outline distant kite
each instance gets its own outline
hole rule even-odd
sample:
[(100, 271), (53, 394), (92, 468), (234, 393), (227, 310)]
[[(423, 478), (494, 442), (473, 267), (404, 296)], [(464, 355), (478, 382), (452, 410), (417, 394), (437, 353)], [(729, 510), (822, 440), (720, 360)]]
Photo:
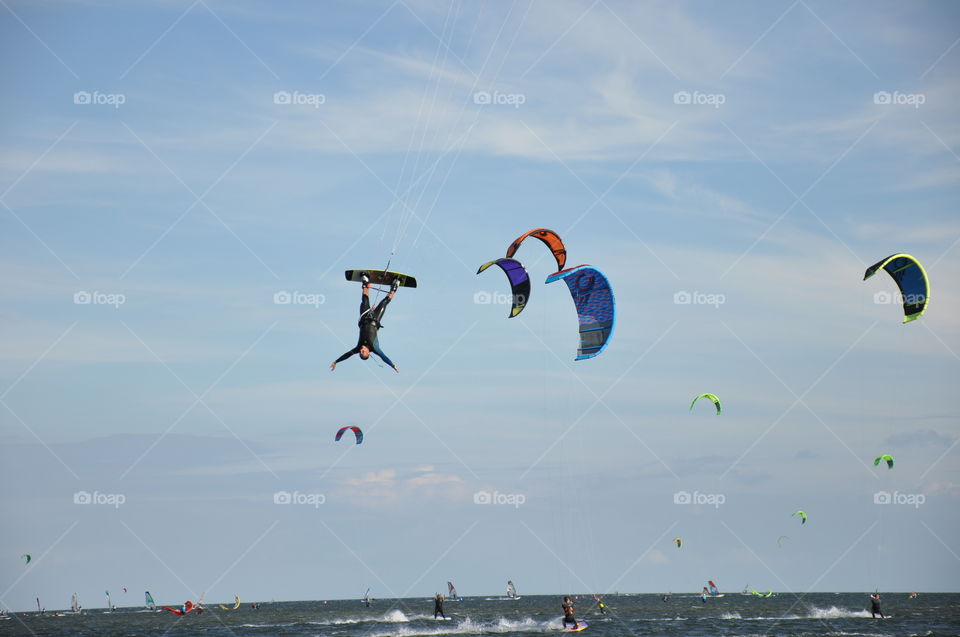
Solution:
[(807, 520), (807, 515), (804, 511), (800, 510), (797, 510), (797, 511), (793, 513), (791, 517), (798, 515), (801, 517), (801, 524), (805, 524)]
[(673, 540), (676, 544), (677, 548), (680, 548), (682, 544), (682, 539), (678, 537)]
[(690, 410), (691, 412), (696, 402), (701, 398), (706, 398), (713, 402), (715, 406), (716, 410), (716, 415), (720, 415), (722, 410), (720, 399), (714, 394), (710, 393), (704, 393), (695, 397), (692, 402), (690, 406)]
[(355, 426), (345, 426), (338, 430), (338, 431), (334, 440), (339, 442), (345, 431), (351, 430), (355, 433), (356, 439), (356, 444), (360, 445), (363, 441), (363, 434), (360, 428)]
[(887, 454), (882, 455), (877, 457), (874, 461), (874, 466), (878, 466), (881, 461), (886, 461), (888, 469), (892, 469), (894, 465), (894, 459), (891, 455)]
[(30, 563), (32, 560), (32, 555), (28, 554), (23, 554), (22, 553), (21, 558), (25, 558), (25, 565)]

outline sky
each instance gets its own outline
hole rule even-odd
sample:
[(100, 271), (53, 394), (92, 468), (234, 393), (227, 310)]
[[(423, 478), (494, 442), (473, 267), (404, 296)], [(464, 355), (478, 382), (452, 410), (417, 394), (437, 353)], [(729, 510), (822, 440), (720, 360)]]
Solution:
[[(0, 467), (4, 504), (0, 527), (0, 608), (66, 608), (74, 591), (84, 606), (138, 605), (148, 589), (159, 602), (320, 599), (433, 595), (452, 579), (463, 596), (501, 594), (511, 578), (521, 594), (698, 592), (709, 578), (728, 591), (960, 591), (960, 460), (956, 391), (960, 377), (960, 214), (960, 74), (960, 6), (946, 2), (721, 2), (420, 1), (364, 2), (1, 0), (0, 5), (0, 132)], [(566, 285), (540, 283), (557, 269), (551, 254), (534, 240), (517, 251), (533, 282), (528, 306), (509, 319), (509, 287), (498, 268), (475, 274), (523, 232), (550, 227), (564, 239), (569, 265), (590, 264), (607, 274), (618, 313), (610, 346), (596, 358), (576, 362), (577, 317)], [(330, 362), (355, 344), (359, 288), (342, 271), (388, 266), (420, 282), (398, 292), (385, 315), (379, 343), (400, 370), (354, 357), (329, 371)], [(932, 286), (927, 313), (907, 325), (886, 273), (862, 281), (867, 266), (901, 251), (923, 262)], [(704, 391), (721, 396), (723, 414), (689, 402)], [(363, 445), (333, 435), (346, 424), (364, 429)], [(897, 458), (893, 470), (872, 463), (881, 453)]]

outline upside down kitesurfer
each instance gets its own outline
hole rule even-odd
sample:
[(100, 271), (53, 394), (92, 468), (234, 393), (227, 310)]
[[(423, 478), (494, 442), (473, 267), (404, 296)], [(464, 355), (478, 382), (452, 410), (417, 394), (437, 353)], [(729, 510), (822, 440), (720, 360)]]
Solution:
[(338, 363), (343, 361), (358, 353), (361, 359), (366, 360), (370, 357), (371, 353), (375, 354), (385, 363), (397, 372), (399, 371), (389, 358), (380, 350), (378, 340), (378, 331), (381, 326), (380, 322), (387, 306), (395, 294), (401, 281), (396, 278), (392, 283), (389, 294), (375, 306), (371, 309), (369, 295), (370, 279), (365, 271), (361, 277), (362, 285), (362, 299), (360, 307), (360, 317), (358, 324), (360, 332), (357, 346), (342, 355), (329, 366), (332, 372)]

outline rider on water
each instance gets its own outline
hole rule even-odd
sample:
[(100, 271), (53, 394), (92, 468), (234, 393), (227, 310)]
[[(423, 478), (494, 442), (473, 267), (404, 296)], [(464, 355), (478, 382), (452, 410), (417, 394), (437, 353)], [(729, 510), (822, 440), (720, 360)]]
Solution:
[(387, 306), (399, 287), (399, 278), (393, 281), (389, 294), (373, 308), (370, 307), (369, 294), (370, 280), (365, 271), (362, 275), (362, 299), (360, 307), (360, 318), (358, 323), (360, 330), (357, 346), (345, 353), (330, 365), (331, 371), (335, 370), (337, 364), (358, 353), (361, 359), (366, 360), (370, 357), (371, 353), (376, 354), (385, 363), (397, 372), (399, 371), (389, 358), (380, 350), (377, 335), (378, 330), (381, 326), (380, 322)]
[(564, 596), (562, 604), (562, 608), (564, 616), (563, 619), (563, 627), (566, 628), (568, 624), (575, 628), (577, 627), (577, 621), (574, 614), (574, 605), (569, 596)]

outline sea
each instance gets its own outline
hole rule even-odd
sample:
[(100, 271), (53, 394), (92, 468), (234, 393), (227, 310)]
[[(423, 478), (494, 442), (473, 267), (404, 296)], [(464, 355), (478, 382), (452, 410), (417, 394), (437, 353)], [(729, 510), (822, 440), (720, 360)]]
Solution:
[[(24, 613), (0, 622), (0, 635), (100, 637), (222, 636), (226, 637), (307, 636), (529, 635), (561, 632), (561, 595), (534, 595), (515, 600), (478, 597), (444, 603), (448, 619), (434, 619), (432, 598), (376, 599), (367, 607), (360, 600), (263, 602), (258, 610), (244, 604), (239, 609), (225, 611), (214, 605), (199, 615), (193, 613), (180, 617), (165, 611), (153, 612), (140, 609), (84, 610), (81, 615)], [(764, 599), (736, 594), (701, 601), (699, 595), (672, 595), (664, 602), (659, 594), (613, 595), (603, 597), (608, 612), (601, 616), (591, 595), (575, 599), (577, 616), (589, 624), (583, 635), (604, 636), (643, 635), (673, 637), (689, 636), (774, 637), (853, 636), (960, 637), (960, 593), (923, 593), (911, 600), (906, 593), (883, 593), (882, 608), (887, 619), (871, 618), (868, 593), (781, 594)]]

